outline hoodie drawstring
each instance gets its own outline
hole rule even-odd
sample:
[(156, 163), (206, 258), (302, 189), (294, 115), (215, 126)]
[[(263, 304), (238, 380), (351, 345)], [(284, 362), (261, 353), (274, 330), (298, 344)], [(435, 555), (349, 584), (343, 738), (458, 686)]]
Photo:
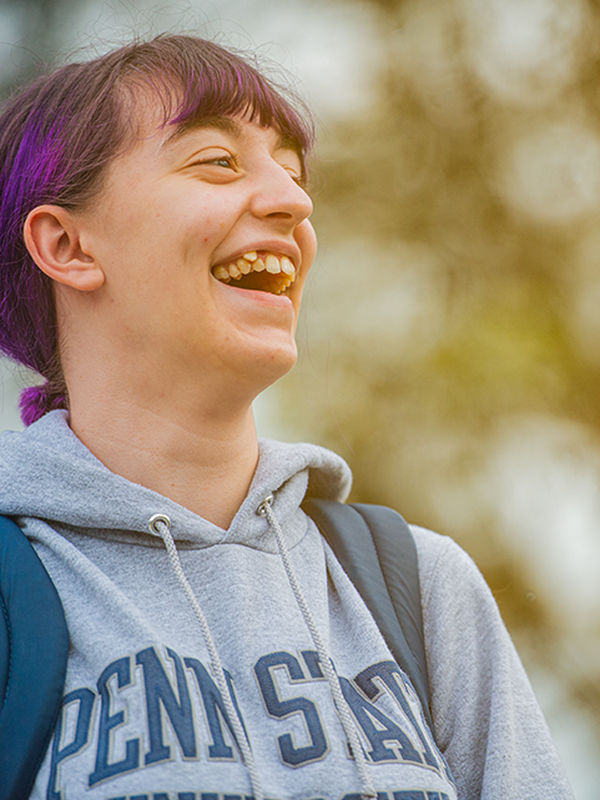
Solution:
[[(319, 660), (326, 678), (338, 716), (351, 747), (362, 788), (361, 800), (371, 800), (378, 797), (368, 773), (367, 763), (356, 726), (333, 666), (293, 568), (281, 527), (272, 509), (273, 496), (269, 495), (258, 507), (256, 513), (265, 517), (275, 536), (280, 556), (292, 591), (317, 651)], [(185, 575), (171, 530), (171, 520), (164, 514), (154, 514), (148, 522), (149, 530), (162, 538), (172, 568), (199, 622), (206, 647), (209, 653), (211, 670), (223, 699), (244, 763), (248, 769), (254, 800), (265, 800), (259, 779), (256, 764), (249, 742), (234, 704), (219, 655), (206, 618)]]
[(361, 797), (365, 800), (378, 797), (372, 783), (368, 772), (366, 759), (349, 706), (343, 694), (338, 677), (334, 671), (331, 659), (328, 654), (293, 568), (289, 554), (285, 543), (282, 529), (272, 509), (273, 496), (269, 494), (259, 506), (256, 513), (260, 516), (265, 516), (275, 536), (280, 554), (289, 583), (318, 653), (319, 660), (327, 680), (341, 724), (349, 741), (354, 757), (362, 788)]
[(211, 671), (216, 682), (224, 703), (227, 714), (231, 722), (240, 752), (244, 763), (249, 773), (254, 800), (264, 800), (264, 794), (261, 787), (255, 760), (239, 716), (235, 708), (222, 664), (206, 618), (185, 575), (177, 549), (170, 529), (172, 521), (164, 514), (154, 514), (147, 523), (151, 532), (158, 534), (163, 540), (171, 566), (199, 622), (206, 647), (209, 653)]

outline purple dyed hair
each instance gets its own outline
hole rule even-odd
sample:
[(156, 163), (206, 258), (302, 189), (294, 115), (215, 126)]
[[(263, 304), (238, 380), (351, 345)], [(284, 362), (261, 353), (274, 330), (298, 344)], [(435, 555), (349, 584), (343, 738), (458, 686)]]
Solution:
[(83, 208), (98, 195), (108, 162), (133, 144), (136, 134), (132, 104), (140, 91), (155, 97), (163, 113), (163, 124), (183, 127), (202, 117), (247, 115), (261, 125), (276, 127), (304, 158), (313, 142), (313, 126), (307, 109), (295, 98), (289, 99), (244, 58), (208, 41), (187, 35), (163, 35), (147, 42), (134, 42), (89, 62), (68, 64), (26, 86), (3, 104), (0, 115), (0, 352), (42, 374), (46, 383), (23, 390), (20, 401), (22, 420), (27, 426), (53, 408), (68, 408), (68, 394), (61, 367), (52, 281), (33, 262), (23, 242), (23, 224), (29, 212), (39, 204), (54, 203), (69, 209)]

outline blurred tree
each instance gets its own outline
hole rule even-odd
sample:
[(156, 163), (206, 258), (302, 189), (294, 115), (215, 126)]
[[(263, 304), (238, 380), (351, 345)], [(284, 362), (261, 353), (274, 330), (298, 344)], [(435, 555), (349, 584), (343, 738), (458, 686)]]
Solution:
[(59, 22), (69, 18), (69, 11), (77, 9), (78, 3), (72, 0), (3, 0), (0, 10), (0, 18), (12, 33), (11, 41), (2, 43), (3, 61), (11, 67), (0, 70), (0, 95), (4, 97), (18, 85), (26, 82), (37, 75), (46, 63), (52, 63), (57, 53), (63, 47), (68, 34)]
[[(407, 517), (452, 534), (468, 548), (483, 569), (511, 629), (528, 655), (528, 666), (553, 659), (570, 701), (591, 711), (598, 734), (600, 593), (593, 590), (577, 607), (580, 633), (571, 636), (572, 617), (560, 616), (561, 592), (577, 595), (585, 558), (599, 564), (598, 509), (577, 541), (572, 537), (583, 511), (571, 502), (571, 484), (562, 476), (555, 486), (537, 481), (549, 457), (586, 465), (590, 491), (578, 498), (582, 507), (595, 500), (600, 472), (587, 453), (598, 453), (600, 436), (600, 347), (589, 347), (580, 311), (591, 287), (599, 285), (600, 157), (595, 83), (589, 81), (598, 57), (589, 32), (599, 25), (597, 6), (540, 0), (520, 12), (516, 3), (477, 4), (466, 0), (372, 1), (379, 24), (380, 67), (368, 113), (325, 128), (315, 170), (316, 224), (326, 242), (307, 303), (301, 338), (304, 344), (300, 366), (277, 390), (282, 427), (323, 442), (347, 456), (355, 471), (354, 497), (399, 507)], [(497, 493), (498, 456), (512, 432), (525, 431), (528, 418), (540, 419), (548, 432), (576, 423), (584, 437), (549, 452), (532, 434), (529, 461), (515, 455), (512, 482)], [(531, 544), (524, 548), (511, 534), (501, 507), (512, 502), (521, 485), (531, 485), (558, 518), (571, 513), (572, 523), (545, 540), (541, 517), (523, 532)], [(587, 320), (587, 328), (599, 335), (600, 325)], [(593, 300), (587, 317), (600, 318)], [(544, 584), (551, 578), (559, 596)]]
[[(600, 116), (597, 112), (600, 6), (590, 0), (486, 0), (349, 0), (339, 6), (340, 18), (351, 7), (367, 8), (378, 38), (355, 57), (370, 60), (376, 76), (361, 114), (330, 121), (324, 116), (314, 173), (315, 223), (321, 238), (320, 256), (307, 290), (300, 339), (302, 355), (296, 370), (273, 389), (267, 399), (270, 428), (288, 438), (314, 439), (346, 455), (355, 473), (355, 498), (394, 505), (408, 518), (449, 533), (467, 548), (483, 569), (530, 668), (559, 682), (561, 720), (576, 707), (590, 714), (587, 767), (593, 797), (600, 719), (600, 586), (595, 575), (600, 558), (600, 403), (600, 161)], [(38, 73), (41, 64), (74, 44), (67, 22), (80, 4), (74, 0), (3, 0), (0, 19), (10, 20), (12, 45), (2, 45), (1, 94)]]

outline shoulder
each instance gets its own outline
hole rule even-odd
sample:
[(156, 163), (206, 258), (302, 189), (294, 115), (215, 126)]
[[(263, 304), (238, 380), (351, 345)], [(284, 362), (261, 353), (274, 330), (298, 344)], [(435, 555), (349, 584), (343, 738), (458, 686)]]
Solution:
[(496, 605), (487, 583), (471, 556), (451, 538), (416, 525), (409, 525), (416, 546), (419, 566), (419, 576), (424, 613), (432, 603), (442, 601), (451, 607), (458, 603), (463, 606), (470, 600), (479, 605), (483, 602), (492, 609), (496, 609)]
[(483, 648), (489, 655), (496, 650), (504, 651), (512, 646), (494, 597), (483, 576), (471, 556), (451, 538), (420, 527), (410, 525), (416, 546), (419, 566), (419, 578), (425, 635), (430, 665), (443, 653), (443, 663), (450, 655), (463, 664), (477, 654), (477, 661), (481, 660)]
[(450, 538), (416, 526), (411, 526), (418, 554), (425, 643), (436, 739), (451, 767), (461, 796), (491, 799), (508, 797), (572, 797), (546, 725), (518, 655), (502, 620), (493, 595), (472, 558)]
[(416, 544), (420, 563), (424, 569), (433, 569), (442, 557), (450, 558), (454, 561), (461, 562), (465, 568), (467, 564), (474, 566), (472, 559), (450, 536), (438, 533), (418, 525), (410, 523), (409, 527)]

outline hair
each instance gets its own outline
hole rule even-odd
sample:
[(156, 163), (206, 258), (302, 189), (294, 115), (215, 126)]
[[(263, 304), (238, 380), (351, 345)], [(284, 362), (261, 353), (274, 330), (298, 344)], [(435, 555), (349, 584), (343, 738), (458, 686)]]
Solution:
[(68, 209), (82, 209), (99, 194), (109, 161), (135, 143), (137, 128), (133, 111), (141, 93), (156, 101), (162, 113), (162, 125), (182, 126), (204, 117), (241, 116), (276, 129), (298, 149), (303, 161), (312, 146), (314, 130), (309, 112), (298, 99), (265, 77), (246, 59), (210, 41), (186, 35), (162, 35), (144, 43), (136, 41), (90, 61), (68, 64), (38, 79), (9, 97), (0, 112), (0, 352), (44, 376), (45, 384), (24, 389), (20, 398), (21, 418), (27, 426), (54, 408), (68, 408), (68, 393), (61, 366), (52, 280), (37, 268), (24, 243), (23, 226), (29, 211), (42, 204), (53, 203)]

